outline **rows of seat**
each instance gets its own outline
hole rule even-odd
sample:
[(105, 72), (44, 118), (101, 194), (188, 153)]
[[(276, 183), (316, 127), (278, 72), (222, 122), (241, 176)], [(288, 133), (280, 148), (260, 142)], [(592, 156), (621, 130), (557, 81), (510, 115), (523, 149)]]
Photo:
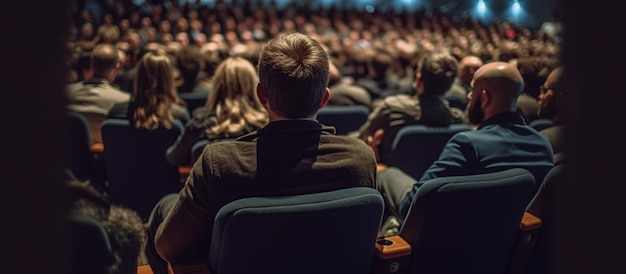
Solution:
[[(530, 193), (534, 188), (534, 178), (527, 170), (517, 168), (486, 174), (437, 178), (420, 190), (398, 236), (376, 237), (378, 227), (381, 223), (384, 205), (381, 194), (370, 188), (354, 188), (321, 193), (284, 197), (246, 198), (230, 202), (219, 211), (212, 237), (208, 262), (172, 266), (172, 273), (330, 273), (405, 274), (454, 273), (496, 273), (503, 274), (544, 273), (548, 263), (535, 255), (544, 255), (542, 250), (535, 250), (535, 246), (544, 248), (548, 238), (542, 230), (542, 220), (527, 211), (528, 201), (519, 193)], [(543, 184), (551, 184), (562, 169), (558, 166), (549, 173)], [(140, 266), (141, 273), (151, 273), (149, 266)], [(527, 272), (530, 264), (533, 271)]]
[[(540, 221), (530, 213), (524, 213), (527, 204), (521, 201), (513, 202), (510, 197), (523, 197), (518, 194), (528, 188), (528, 175), (518, 169), (498, 174), (481, 175), (477, 177), (463, 176), (437, 179), (439, 183), (423, 189), (414, 202), (420, 210), (411, 210), (406, 222), (403, 226), (399, 236), (377, 239), (372, 237), (371, 261), (362, 261), (375, 273), (397, 273), (401, 271), (427, 273), (436, 268), (441, 274), (444, 266), (454, 267), (448, 273), (475, 268), (484, 273), (502, 273), (506, 269), (511, 273), (522, 273), (535, 240)], [(172, 130), (149, 132), (134, 131), (127, 120), (108, 119), (103, 122), (101, 129), (105, 146), (98, 146), (85, 141), (74, 143), (71, 147), (82, 147), (73, 157), (93, 157), (94, 147), (99, 147), (106, 163), (107, 189), (112, 201), (124, 204), (138, 211), (145, 218), (156, 201), (166, 193), (177, 192), (181, 188), (179, 168), (168, 165), (164, 159), (164, 151), (183, 131), (181, 123), (174, 123)], [(390, 165), (398, 167), (410, 173), (418, 166), (423, 170), (434, 161), (449, 138), (455, 133), (472, 129), (464, 124), (441, 128), (413, 125), (402, 128), (394, 142), (394, 151)], [(343, 242), (346, 238), (331, 225), (315, 230), (328, 234), (330, 243), (351, 246), (353, 242)], [(275, 239), (277, 243), (286, 244), (268, 248), (293, 251), (291, 243), (304, 241), (285, 238), (285, 242)], [(205, 140), (194, 145), (192, 163), (209, 142)], [(93, 173), (93, 165), (86, 165), (76, 165), (71, 168), (85, 168), (87, 177)], [(487, 243), (501, 243), (501, 246), (489, 246), (482, 253), (475, 249)], [(500, 180), (511, 185), (494, 191)], [(91, 145), (91, 155), (85, 156), (85, 145)], [(450, 264), (446, 262), (460, 256), (458, 263)], [(376, 230), (380, 224), (382, 213), (377, 215)], [(77, 135), (77, 138), (89, 140), (88, 135)], [(331, 233), (342, 236), (332, 241)], [(80, 115), (68, 114), (73, 118), (81, 119)], [(198, 266), (185, 266), (177, 270), (192, 268)], [(360, 126), (353, 122), (352, 131)], [(259, 205), (253, 203), (246, 205), (254, 208)], [(333, 217), (331, 223), (343, 219)], [(500, 230), (504, 226), (504, 219), (508, 220), (505, 229)], [(420, 236), (412, 234), (406, 231), (416, 231)], [(438, 212), (432, 208), (439, 208), (446, 212)], [(246, 258), (236, 257), (238, 263)], [(330, 117), (327, 124), (334, 125)], [(419, 170), (412, 176), (419, 177)], [(440, 203), (434, 207), (428, 203)], [(476, 193), (486, 194), (484, 198)], [(354, 214), (340, 216), (360, 216)], [(276, 255), (278, 251), (267, 253)], [(260, 227), (256, 224), (248, 227)], [(326, 224), (330, 221), (319, 222)]]

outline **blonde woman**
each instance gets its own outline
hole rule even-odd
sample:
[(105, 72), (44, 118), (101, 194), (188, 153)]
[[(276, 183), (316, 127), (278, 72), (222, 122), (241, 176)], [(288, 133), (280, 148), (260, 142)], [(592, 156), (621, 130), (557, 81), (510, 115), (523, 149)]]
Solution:
[(228, 57), (218, 66), (213, 77), (213, 90), (204, 107), (194, 111), (190, 122), (186, 125), (184, 134), (168, 149), (167, 159), (170, 164), (177, 165), (186, 165), (190, 164), (192, 146), (198, 141), (204, 139), (212, 140), (225, 139), (233, 139), (261, 128), (268, 123), (268, 114), (256, 97), (256, 87), (259, 81), (255, 67), (247, 59), (240, 57)]
[(182, 100), (178, 96), (174, 82), (173, 68), (167, 55), (160, 51), (152, 51), (144, 55), (137, 65), (137, 71), (134, 81), (134, 90), (130, 102), (117, 104), (109, 111), (108, 118), (120, 118), (129, 119), (134, 127), (152, 130), (160, 127), (171, 128), (173, 120), (178, 119), (185, 125), (191, 118), (186, 108), (181, 104)]

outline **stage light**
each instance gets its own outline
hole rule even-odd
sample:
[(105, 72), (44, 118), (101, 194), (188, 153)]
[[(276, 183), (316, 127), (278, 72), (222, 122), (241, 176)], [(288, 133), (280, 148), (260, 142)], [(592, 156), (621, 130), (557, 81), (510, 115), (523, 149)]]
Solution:
[(478, 12), (483, 13), (486, 11), (486, 6), (483, 0), (479, 0), (477, 7), (478, 11)]
[(521, 9), (521, 7), (518, 1), (516, 0), (513, 4), (512, 8), (514, 13), (516, 13), (520, 11)]

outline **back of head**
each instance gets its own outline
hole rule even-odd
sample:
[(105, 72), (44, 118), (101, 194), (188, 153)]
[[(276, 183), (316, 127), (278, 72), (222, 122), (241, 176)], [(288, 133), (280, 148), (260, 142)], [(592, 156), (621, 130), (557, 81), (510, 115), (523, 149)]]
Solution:
[(119, 58), (118, 49), (114, 45), (108, 44), (98, 44), (93, 50), (91, 56), (91, 67), (93, 71), (93, 75), (99, 77), (107, 77), (111, 71), (119, 65)]
[(267, 113), (259, 101), (256, 95), (256, 87), (259, 81), (255, 67), (247, 59), (240, 57), (229, 57), (222, 62), (217, 68), (213, 80), (213, 89), (206, 103), (206, 108), (214, 112), (217, 117), (218, 123), (209, 129), (210, 135), (219, 135), (228, 136), (232, 133), (242, 131), (247, 124), (257, 127), (263, 127), (267, 122)]
[(138, 262), (137, 258), (139, 257), (146, 233), (143, 221), (137, 212), (133, 210), (124, 207), (113, 205), (107, 219), (103, 221), (104, 228), (108, 233), (116, 261), (110, 268), (110, 273), (136, 273)]
[(423, 84), (424, 93), (438, 95), (443, 95), (451, 86), (457, 75), (457, 67), (458, 63), (455, 57), (447, 53), (439, 52), (429, 52), (423, 55), (418, 64), (417, 73)]
[(329, 79), (329, 58), (327, 53), (317, 41), (303, 34), (297, 33), (292, 33), (270, 40), (263, 49), (260, 56), (258, 67), (261, 86), (272, 110), (285, 118), (298, 118), (309, 117), (316, 113), (322, 102)]
[(194, 88), (192, 87), (196, 84), (199, 73), (204, 69), (205, 62), (204, 64), (202, 57), (202, 54), (199, 47), (193, 46), (188, 46), (181, 49), (176, 56), (176, 66), (180, 72), (184, 82), (183, 83), (182, 92), (189, 92)]
[(516, 59), (516, 65), (522, 76), (524, 80), (524, 89), (523, 93), (527, 94), (531, 96), (536, 99), (539, 97), (540, 89), (541, 86), (545, 81), (548, 75), (551, 70), (551, 60), (548, 58), (540, 56), (529, 56), (525, 57), (521, 57)]
[(173, 70), (168, 56), (161, 52), (156, 51), (154, 52), (149, 52), (137, 63), (137, 70), (134, 81), (134, 87), (133, 98), (129, 111), (132, 110), (132, 119), (136, 127), (140, 128), (155, 129), (161, 124), (168, 128), (171, 127), (171, 120), (173, 120), (170, 107), (173, 103), (179, 101), (175, 89)]
[(479, 92), (487, 92), (494, 102), (490, 105), (495, 112), (514, 111), (516, 110), (517, 99), (522, 92), (523, 91), (524, 83), (522, 76), (516, 66), (507, 62), (502, 62), (498, 61), (485, 64), (476, 71), (473, 81), (473, 89), (472, 93)]
[(382, 80), (386, 78), (388, 71), (394, 62), (394, 58), (391, 53), (386, 50), (381, 49), (377, 49), (372, 52), (373, 56), (368, 61), (368, 70), (372, 70), (377, 79)]
[(477, 69), (484, 64), (483, 60), (479, 57), (474, 55), (467, 55), (460, 60), (458, 66), (457, 72), (459, 78), (463, 84), (470, 85), (474, 74)]

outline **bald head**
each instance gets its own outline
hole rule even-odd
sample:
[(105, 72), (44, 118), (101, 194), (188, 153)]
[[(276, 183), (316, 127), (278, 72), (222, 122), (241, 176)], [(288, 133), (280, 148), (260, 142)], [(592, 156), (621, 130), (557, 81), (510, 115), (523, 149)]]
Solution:
[(505, 62), (493, 62), (484, 65), (477, 70), (473, 78), (473, 91), (479, 91), (486, 90), (492, 93), (494, 97), (503, 99), (512, 100), (517, 98), (523, 90), (524, 82), (519, 70), (512, 64)]
[[(103, 44), (99, 44), (93, 49), (91, 57), (91, 66), (94, 76), (106, 78), (107, 80), (112, 81), (112, 79), (110, 79), (112, 72), (116, 72), (119, 67), (120, 56), (117, 49), (114, 45), (102, 43)], [(115, 74), (111, 77), (115, 78)]]
[(481, 66), (475, 73), (472, 82), (472, 91), (469, 96), (470, 98), (470, 111), (482, 114), (474, 116), (472, 123), (479, 123), (489, 118), (494, 115), (505, 112), (514, 112), (517, 108), (517, 99), (523, 90), (524, 84), (522, 77), (516, 66), (506, 62), (492, 62)]

